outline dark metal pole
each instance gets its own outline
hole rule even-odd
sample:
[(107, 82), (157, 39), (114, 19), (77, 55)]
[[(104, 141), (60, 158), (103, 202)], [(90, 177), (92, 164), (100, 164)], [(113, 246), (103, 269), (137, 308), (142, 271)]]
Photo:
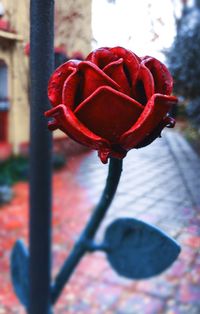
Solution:
[(31, 133), (30, 156), (30, 250), (30, 264), (29, 268), (30, 274), (30, 302), (28, 312), (31, 314), (45, 314), (50, 313), (50, 288), (51, 256), (50, 252), (51, 246), (51, 152), (51, 137), (50, 133), (47, 129), (47, 124), (43, 113), (48, 109), (47, 86), (49, 77), (53, 70), (53, 62), (54, 58), (53, 49), (54, 8), (54, 0), (31, 0), (30, 14), (31, 24), (30, 40), (31, 56), (30, 64), (31, 78)]

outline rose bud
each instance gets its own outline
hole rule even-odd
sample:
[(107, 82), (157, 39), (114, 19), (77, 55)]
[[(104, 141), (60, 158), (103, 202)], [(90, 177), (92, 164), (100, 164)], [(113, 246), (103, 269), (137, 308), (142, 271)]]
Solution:
[(174, 119), (170, 118), (168, 113), (177, 102), (177, 97), (171, 96), (173, 84), (172, 76), (164, 65), (156, 59), (148, 56), (140, 58), (132, 52), (121, 47), (114, 48), (101, 48), (94, 51), (89, 54), (85, 61), (70, 60), (58, 67), (51, 77), (48, 86), (48, 96), (53, 106), (52, 109), (46, 112), (46, 116), (52, 118), (48, 125), (50, 130), (60, 129), (70, 137), (76, 141), (93, 149), (97, 150), (102, 162), (106, 163), (109, 157), (121, 158), (125, 157), (127, 151), (133, 148), (139, 148), (147, 145), (160, 136), (162, 130), (165, 126), (169, 127), (173, 127), (175, 123)]

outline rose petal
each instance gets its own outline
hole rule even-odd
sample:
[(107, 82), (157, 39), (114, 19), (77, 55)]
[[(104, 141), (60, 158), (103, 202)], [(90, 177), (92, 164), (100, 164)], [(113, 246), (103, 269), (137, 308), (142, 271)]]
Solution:
[(78, 68), (81, 73), (82, 79), (82, 100), (86, 99), (89, 96), (100, 87), (103, 86), (109, 86), (118, 90), (120, 90), (120, 86), (115, 82), (108, 76), (99, 68), (94, 64), (88, 61), (84, 61), (79, 64)]
[(75, 140), (80, 143), (94, 149), (100, 150), (103, 149), (109, 149), (110, 145), (108, 141), (95, 134), (85, 127), (77, 118), (71, 110), (71, 109), (62, 104), (61, 104), (54, 108), (44, 113), (46, 117), (50, 117), (54, 119), (54, 121), (50, 121), (48, 126), (52, 130), (54, 130), (58, 128)]
[(115, 54), (118, 58), (123, 58), (124, 69), (127, 77), (129, 81), (130, 86), (134, 86), (139, 72), (139, 65), (141, 61), (139, 57), (135, 54), (129, 50), (125, 49), (121, 47), (113, 47), (115, 48), (110, 48), (110, 51)]
[(114, 61), (109, 64), (103, 68), (103, 71), (112, 79), (116, 82), (118, 83), (118, 84), (121, 88), (121, 92), (122, 92), (130, 96), (130, 86), (127, 79), (126, 75), (124, 71), (123, 63), (123, 59), (121, 58), (116, 61)]
[(75, 111), (75, 114), (82, 123), (89, 129), (96, 134), (108, 140), (113, 143), (116, 143), (121, 134), (128, 130), (137, 120), (143, 109), (143, 106), (128, 96), (113, 89), (107, 86), (100, 88), (78, 106)]
[(132, 90), (133, 98), (137, 100), (139, 102), (144, 105), (146, 104), (148, 100), (154, 93), (154, 82), (153, 77), (150, 71), (145, 66), (141, 64), (138, 76), (138, 78), (135, 85)]
[(102, 149), (98, 151), (98, 155), (102, 162), (102, 163), (106, 164), (108, 162), (108, 158), (113, 157), (113, 158), (122, 159), (126, 156), (127, 153), (128, 152), (122, 149), (117, 151), (118, 150), (113, 150), (112, 148), (110, 149)]
[(92, 52), (87, 56), (86, 61), (90, 61), (95, 64), (101, 69), (102, 69), (107, 65), (114, 61), (118, 60), (119, 58), (110, 51), (110, 48), (106, 47), (101, 48), (97, 49)]
[(58, 67), (50, 78), (48, 85), (48, 97), (54, 107), (62, 102), (62, 91), (63, 85), (68, 76), (76, 71), (77, 67), (77, 66), (80, 61), (76, 60), (70, 60)]
[(154, 80), (155, 88), (155, 93), (159, 93), (167, 95), (169, 95), (172, 93), (173, 85), (173, 80), (171, 75), (166, 66), (156, 59), (151, 57), (150, 57), (147, 56), (142, 58), (142, 64), (146, 66), (151, 72), (153, 76)]
[(76, 107), (76, 104), (77, 106), (80, 102), (80, 98), (81, 92), (80, 87), (81, 89), (81, 77), (79, 73), (78, 74), (77, 69), (76, 69), (68, 76), (63, 85), (62, 96), (62, 102), (60, 102), (69, 108), (71, 108), (73, 111)]
[(173, 128), (175, 125), (175, 120), (172, 118), (168, 116), (166, 116), (153, 131), (138, 144), (137, 145), (135, 148), (141, 148), (146, 146), (152, 143), (156, 138), (161, 137), (161, 131), (165, 128), (163, 127)]
[(121, 136), (119, 143), (123, 148), (128, 150), (137, 146), (144, 139), (151, 134), (151, 133), (159, 124), (165, 117), (173, 105), (177, 103), (177, 98), (172, 96), (166, 96), (159, 94), (154, 94), (148, 102), (139, 118), (132, 128), (130, 129)]
[(109, 48), (111, 52), (115, 54), (117, 56), (121, 58), (123, 58), (127, 60), (127, 62), (132, 63), (130, 62), (135, 61), (135, 58), (139, 63), (141, 62), (141, 58), (140, 58), (134, 53), (132, 51), (119, 46), (111, 48)]

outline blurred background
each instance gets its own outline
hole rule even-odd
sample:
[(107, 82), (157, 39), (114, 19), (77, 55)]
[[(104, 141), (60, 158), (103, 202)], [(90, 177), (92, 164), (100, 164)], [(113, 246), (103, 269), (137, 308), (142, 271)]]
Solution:
[[(165, 63), (172, 73), (174, 80), (174, 93), (179, 99), (179, 105), (170, 113), (177, 121), (175, 130), (163, 132), (163, 137), (144, 149), (131, 151), (125, 160), (123, 178), (116, 198), (99, 233), (100, 239), (107, 225), (117, 217), (126, 216), (135, 217), (157, 225), (180, 242), (183, 249), (179, 259), (167, 272), (150, 280), (135, 282), (120, 277), (112, 271), (103, 254), (97, 253), (88, 256), (82, 261), (56, 306), (55, 313), (81, 313), (156, 314), (161, 313), (174, 314), (185, 313), (196, 314), (200, 312), (200, 216), (199, 212), (200, 164), (199, 160), (200, 148), (200, 68), (199, 61), (200, 39), (200, 0), (194, 0), (68, 0), (56, 0), (55, 5), (55, 41), (54, 45), (55, 67), (72, 58), (83, 60), (93, 48), (121, 46), (131, 50), (139, 56), (150, 55)], [(29, 141), (29, 92), (30, 88), (29, 69), (30, 50), (29, 29), (29, 0), (1, 0), (0, 5), (0, 225), (0, 313), (26, 313), (15, 297), (11, 284), (9, 269), (9, 259), (12, 246), (19, 237), (28, 243)], [(57, 130), (54, 135), (53, 150), (53, 276), (57, 272), (87, 220), (102, 191), (106, 177), (107, 166), (101, 165), (95, 153), (72, 141)]]

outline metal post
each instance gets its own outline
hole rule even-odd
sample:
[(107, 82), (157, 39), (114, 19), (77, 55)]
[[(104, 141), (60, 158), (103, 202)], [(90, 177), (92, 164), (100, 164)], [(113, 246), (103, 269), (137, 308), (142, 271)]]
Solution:
[(45, 314), (50, 313), (50, 288), (51, 256), (50, 252), (51, 246), (51, 161), (51, 135), (47, 128), (47, 124), (43, 113), (48, 109), (47, 86), (49, 77), (53, 70), (53, 64), (54, 56), (53, 52), (54, 0), (31, 0), (30, 14), (31, 24), (31, 41), (31, 58), (30, 62), (31, 80), (31, 133), (30, 156), (30, 250), (30, 264), (29, 268), (30, 274), (30, 294), (29, 298), (30, 302), (29, 306), (28, 313), (33, 314)]

